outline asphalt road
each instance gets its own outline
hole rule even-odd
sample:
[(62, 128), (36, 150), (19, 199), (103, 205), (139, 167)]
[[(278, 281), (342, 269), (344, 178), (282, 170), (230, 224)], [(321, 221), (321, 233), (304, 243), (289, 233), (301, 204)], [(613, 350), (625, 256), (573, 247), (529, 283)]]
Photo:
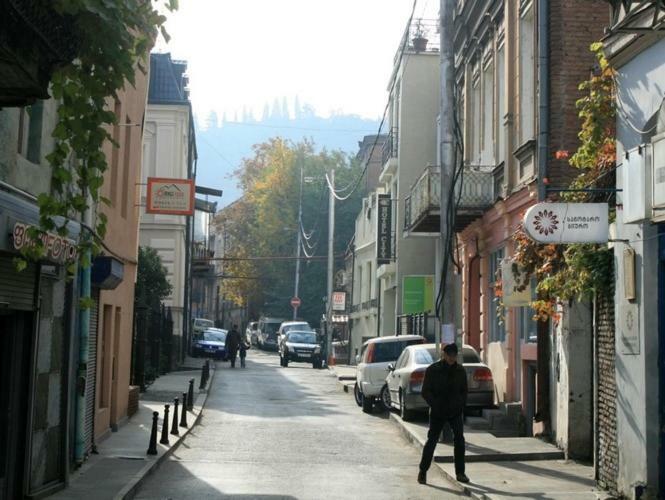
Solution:
[(314, 370), (310, 365), (295, 363), (281, 369), (277, 355), (250, 350), (247, 369), (230, 369), (229, 363), (219, 363), (212, 389), (200, 423), (178, 448), (142, 486), (135, 497), (142, 499), (183, 499), (226, 498), (249, 499), (439, 499), (460, 497), (432, 467), (428, 478), (430, 485), (419, 485), (416, 481), (419, 454), (399, 433), (386, 416), (363, 414), (350, 395), (340, 390), (334, 377), (326, 370)]

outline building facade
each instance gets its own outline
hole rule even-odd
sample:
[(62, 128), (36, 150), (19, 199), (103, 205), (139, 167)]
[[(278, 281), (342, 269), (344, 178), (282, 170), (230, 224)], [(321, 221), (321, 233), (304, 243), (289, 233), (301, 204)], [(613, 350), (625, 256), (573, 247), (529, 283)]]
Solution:
[[(141, 204), (145, 205), (146, 184), (148, 177), (191, 179), (195, 173), (196, 149), (193, 117), (187, 89), (186, 62), (172, 60), (170, 54), (151, 54), (150, 67), (150, 80), (148, 90), (148, 102), (144, 127), (143, 150), (143, 166), (141, 174), (142, 193)], [(191, 270), (191, 242), (193, 231), (191, 216), (148, 214), (142, 208), (140, 221), (139, 244), (156, 249), (168, 273), (168, 278), (173, 288), (171, 296), (165, 300), (165, 305), (171, 308), (174, 323), (173, 334), (180, 339), (179, 361), (187, 350)]]

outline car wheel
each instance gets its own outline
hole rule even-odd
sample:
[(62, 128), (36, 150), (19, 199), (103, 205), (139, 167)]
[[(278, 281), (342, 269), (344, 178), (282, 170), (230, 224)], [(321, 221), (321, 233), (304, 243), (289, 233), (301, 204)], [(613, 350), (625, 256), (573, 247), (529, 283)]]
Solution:
[(360, 390), (358, 385), (357, 382), (354, 386), (354, 398), (358, 406), (361, 407), (362, 405), (363, 396)]
[(374, 397), (367, 396), (363, 396), (362, 399), (362, 408), (363, 412), (370, 414), (371, 414), (373, 409)]
[(381, 390), (379, 398), (381, 405), (383, 411), (391, 411), (391, 401), (390, 392), (387, 384), (385, 384)]
[(409, 421), (413, 419), (413, 413), (411, 410), (407, 409), (405, 402), (403, 400), (401, 393), (400, 394), (399, 398), (400, 416), (403, 421)]

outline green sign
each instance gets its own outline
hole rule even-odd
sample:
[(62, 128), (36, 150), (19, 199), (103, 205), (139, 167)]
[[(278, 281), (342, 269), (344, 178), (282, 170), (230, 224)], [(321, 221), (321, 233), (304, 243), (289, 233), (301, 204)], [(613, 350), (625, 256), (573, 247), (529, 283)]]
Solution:
[(431, 313), (434, 311), (434, 276), (429, 275), (427, 276), (406, 276), (403, 278), (402, 295), (402, 314), (408, 314)]

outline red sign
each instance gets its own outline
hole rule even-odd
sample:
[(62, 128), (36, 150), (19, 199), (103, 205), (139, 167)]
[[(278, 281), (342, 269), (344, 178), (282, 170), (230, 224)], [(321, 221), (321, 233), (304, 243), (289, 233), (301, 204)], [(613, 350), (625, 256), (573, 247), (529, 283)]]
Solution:
[(184, 215), (193, 215), (195, 204), (195, 190), (194, 181), (189, 179), (154, 178), (149, 176), (148, 180), (146, 206), (146, 212), (153, 214)]
[(294, 308), (300, 307), (301, 305), (301, 299), (298, 297), (293, 297), (290, 302), (291, 306)]
[[(78, 257), (78, 250), (75, 242), (71, 240), (49, 232), (45, 232), (38, 236), (42, 243), (46, 252), (46, 259), (56, 262), (72, 262)], [(14, 226), (12, 234), (13, 238), (13, 245), (16, 250), (20, 250), (26, 247), (32, 247), (36, 245), (36, 241), (29, 236), (29, 229), (34, 226), (27, 224), (16, 222)]]

